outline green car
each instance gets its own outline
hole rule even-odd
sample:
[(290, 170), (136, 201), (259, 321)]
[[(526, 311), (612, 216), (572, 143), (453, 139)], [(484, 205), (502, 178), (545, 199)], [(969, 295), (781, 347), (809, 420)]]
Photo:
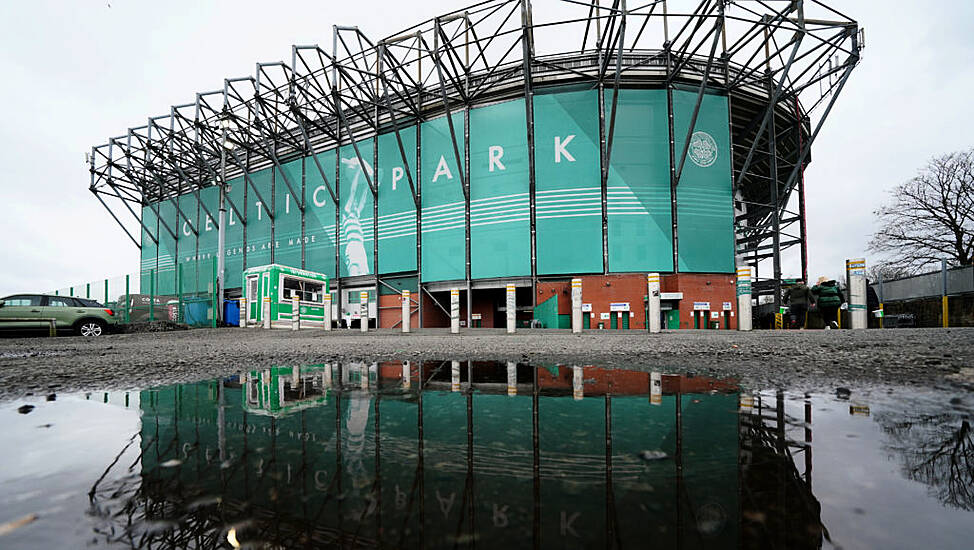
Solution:
[(49, 330), (51, 318), (55, 321), (57, 332), (69, 332), (87, 337), (96, 337), (116, 328), (118, 323), (113, 311), (93, 300), (81, 298), (65, 296), (30, 294), (17, 294), (0, 299), (0, 331), (37, 332)]

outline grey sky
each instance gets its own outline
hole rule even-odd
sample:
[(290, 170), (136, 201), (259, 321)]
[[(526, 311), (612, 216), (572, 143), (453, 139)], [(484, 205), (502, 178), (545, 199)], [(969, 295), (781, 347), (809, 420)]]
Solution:
[[(1, 181), (3, 213), (0, 217), (0, 295), (21, 291), (42, 291), (138, 270), (139, 252), (87, 189), (89, 181), (83, 153), (177, 104), (190, 101), (196, 92), (220, 88), (223, 78), (253, 74), (256, 61), (289, 60), (290, 44), (329, 43), (332, 24), (357, 25), (370, 36), (383, 37), (433, 16), (466, 5), (470, 0), (423, 2), (217, 2), (112, 0), (95, 2), (0, 2), (0, 97), (5, 110), (0, 129), (0, 164), (7, 168)], [(810, 275), (839, 275), (845, 258), (862, 255), (875, 223), (871, 214), (889, 188), (913, 175), (930, 155), (973, 146), (974, 116), (968, 99), (974, 86), (974, 6), (966, 2), (830, 1), (866, 27), (864, 60), (851, 79), (812, 151), (813, 163), (806, 172)], [(786, 274), (798, 273), (797, 253), (786, 260)], [(534, 0), (535, 12), (551, 11), (553, 1)]]

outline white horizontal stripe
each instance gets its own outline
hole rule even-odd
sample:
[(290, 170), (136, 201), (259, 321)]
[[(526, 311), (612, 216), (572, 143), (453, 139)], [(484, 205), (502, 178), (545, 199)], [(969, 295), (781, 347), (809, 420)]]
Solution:
[(457, 207), (458, 204), (462, 208), (465, 204), (464, 200), (458, 202), (448, 203), (440, 205), (427, 206), (423, 206), (423, 211), (433, 211), (443, 209), (447, 209)]
[(529, 204), (529, 200), (525, 198), (523, 199), (515, 199), (484, 204), (483, 205), (471, 206), (471, 210), (474, 211), (491, 209), (502, 208), (506, 206), (527, 205)]
[[(524, 216), (528, 211), (523, 211), (521, 212), (503, 215), (493, 216), (488, 216), (480, 217), (476, 219), (477, 225), (487, 220), (491, 220), (498, 219)], [(471, 226), (475, 225), (473, 218), (471, 221)]]
[(482, 222), (474, 224), (471, 224), (471, 227), (476, 227), (481, 226), (498, 224), (511, 223), (522, 221), (529, 221), (530, 217), (523, 217), (515, 219), (510, 220), (494, 221)]
[(379, 239), (380, 240), (387, 238), (400, 237), (415, 236), (417, 232), (413, 231), (394, 231), (389, 233), (380, 234)]
[(424, 224), (428, 222), (439, 223), (453, 221), (464, 218), (464, 212), (459, 212), (461, 213), (447, 215), (429, 216), (424, 216), (423, 219)]
[(488, 201), (493, 201), (503, 199), (508, 199), (514, 197), (527, 197), (529, 193), (517, 193), (513, 194), (476, 199), (470, 200), (471, 204), (476, 203)]
[(585, 204), (589, 203), (594, 204), (601, 204), (601, 200), (600, 197), (589, 197), (591, 198), (568, 199), (562, 199), (539, 201), (537, 203), (538, 206), (571, 203)]
[(423, 230), (452, 225), (465, 223), (465, 220), (461, 218), (462, 219), (457, 219), (440, 221), (436, 223), (423, 223), (422, 228)]
[(511, 205), (504, 205), (500, 206), (483, 208), (475, 211), (471, 211), (471, 216), (482, 215), (487, 215), (499, 211), (512, 211), (526, 209), (530, 209), (530, 205), (526, 203)]
[(601, 207), (595, 208), (588, 208), (566, 209), (559, 208), (547, 209), (542, 209), (540, 208), (536, 211), (539, 213), (543, 213), (548, 214), (562, 212), (596, 212), (601, 213)]
[(578, 191), (585, 191), (594, 190), (599, 191), (602, 189), (599, 187), (579, 187), (577, 188), (565, 188), (549, 190), (541, 190), (537, 191), (537, 195), (538, 194), (559, 193), (567, 191), (575, 192)]
[(421, 234), (424, 234), (448, 230), (455, 229), (460, 228), (458, 229), (463, 229), (464, 225), (460, 224), (462, 225), (443, 227), (428, 230), (424, 228)]
[(537, 216), (536, 219), (552, 219), (561, 218), (584, 217), (593, 217), (597, 216), (601, 217), (601, 212), (597, 213), (577, 214), (556, 215), (546, 216)]
[(386, 220), (398, 218), (403, 217), (408, 217), (417, 215), (415, 210), (408, 210), (394, 213), (380, 215), (379, 218), (381, 220)]
[(379, 241), (390, 239), (397, 239), (406, 237), (415, 236), (415, 234), (399, 234), (395, 235), (391, 235), (381, 236), (379, 237)]
[(565, 197), (597, 197), (601, 196), (601, 191), (596, 191), (594, 192), (563, 193), (556, 194), (552, 194), (548, 196), (538, 197), (541, 200), (551, 200), (556, 198)]
[(415, 229), (416, 225), (416, 221), (415, 220), (396, 224), (380, 225), (378, 229), (380, 233), (399, 230), (404, 229)]

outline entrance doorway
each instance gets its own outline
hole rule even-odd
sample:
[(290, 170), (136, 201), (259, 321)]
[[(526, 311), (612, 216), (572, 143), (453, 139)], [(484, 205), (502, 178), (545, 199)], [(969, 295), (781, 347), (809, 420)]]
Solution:
[(672, 310), (666, 311), (666, 328), (670, 330), (675, 330), (680, 328), (680, 315), (678, 309), (674, 309)]

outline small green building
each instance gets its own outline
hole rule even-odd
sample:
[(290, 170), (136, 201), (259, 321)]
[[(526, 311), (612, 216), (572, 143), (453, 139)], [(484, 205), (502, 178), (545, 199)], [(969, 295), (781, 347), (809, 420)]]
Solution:
[(300, 301), (300, 328), (322, 328), (324, 323), (325, 295), (330, 293), (328, 275), (277, 264), (269, 264), (246, 269), (243, 273), (242, 287), (245, 305), (240, 318), (245, 321), (246, 326), (265, 326), (265, 315), (269, 309), (270, 328), (292, 328), (293, 298), (298, 297)]

